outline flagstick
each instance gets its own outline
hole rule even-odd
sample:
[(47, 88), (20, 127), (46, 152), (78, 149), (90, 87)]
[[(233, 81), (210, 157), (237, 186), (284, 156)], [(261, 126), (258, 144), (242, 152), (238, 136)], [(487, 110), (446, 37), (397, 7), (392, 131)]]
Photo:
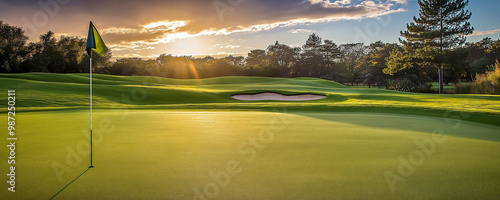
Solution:
[(93, 141), (92, 132), (92, 51), (91, 49), (90, 58), (90, 164), (89, 168), (93, 168), (92, 155), (93, 154), (92, 149), (92, 139)]

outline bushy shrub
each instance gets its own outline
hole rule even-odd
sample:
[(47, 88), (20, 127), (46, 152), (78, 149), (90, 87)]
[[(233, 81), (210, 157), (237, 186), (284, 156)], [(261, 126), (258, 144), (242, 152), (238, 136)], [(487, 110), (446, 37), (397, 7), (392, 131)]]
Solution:
[(398, 79), (393, 82), (392, 86), (394, 90), (406, 92), (415, 92), (416, 88), (418, 87), (417, 84), (412, 82), (411, 80), (407, 79)]
[(438, 93), (438, 91), (434, 89), (432, 89), (432, 85), (422, 85), (418, 86), (415, 90), (415, 92), (420, 93)]
[(455, 93), (458, 94), (470, 94), (471, 90), (471, 85), (473, 84), (468, 83), (470, 84), (462, 85), (457, 85), (455, 88)]
[(500, 64), (497, 60), (496, 65), (491, 67), (491, 71), (488, 71), (484, 74), (478, 74), (476, 75), (476, 79), (474, 82), (467, 85), (461, 86), (456, 87), (456, 93), (461, 93), (486, 94), (490, 94), (499, 95), (500, 93)]
[(432, 88), (431, 90), (432, 85), (427, 84), (427, 83), (420, 80), (412, 80), (409, 78), (399, 78), (401, 79), (389, 80), (388, 80), (386, 85), (387, 89), (406, 92), (430, 93), (434, 93), (435, 92)]

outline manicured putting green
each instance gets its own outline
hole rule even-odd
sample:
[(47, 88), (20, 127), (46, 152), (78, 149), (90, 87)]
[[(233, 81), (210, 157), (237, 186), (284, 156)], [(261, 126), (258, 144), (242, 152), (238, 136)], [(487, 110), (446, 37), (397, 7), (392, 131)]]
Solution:
[[(37, 112), (17, 114), (18, 147), (17, 152), (17, 184), (16, 193), (11, 193), (4, 189), (1, 193), (2, 199), (47, 199), (60, 192), (54, 199), (193, 199), (197, 191), (206, 198), (225, 199), (499, 199), (500, 191), (500, 135), (498, 127), (464, 121), (460, 122), (422, 116), (357, 113), (283, 113), (282, 109), (275, 112), (186, 111), (116, 110), (96, 110), (94, 116), (95, 147), (94, 162), (96, 167), (81, 175), (87, 168), (89, 161), (85, 146), (88, 142), (88, 111)], [(399, 176), (392, 191), (384, 175), (391, 174), (391, 180)], [(59, 180), (52, 166), (72, 171), (62, 173)], [(400, 174), (401, 160), (408, 163)], [(422, 151), (418, 143), (427, 144)], [(78, 179), (61, 191), (69, 183), (80, 175)], [(3, 151), (1, 157), (7, 158), (7, 152)], [(224, 175), (229, 175), (229, 180), (223, 179)], [(211, 175), (221, 178), (218, 182)], [(2, 188), (8, 188), (4, 180)], [(2, 168), (4, 174), (8, 173), (6, 168)], [(252, 145), (252, 140), (257, 140), (257, 144)]]

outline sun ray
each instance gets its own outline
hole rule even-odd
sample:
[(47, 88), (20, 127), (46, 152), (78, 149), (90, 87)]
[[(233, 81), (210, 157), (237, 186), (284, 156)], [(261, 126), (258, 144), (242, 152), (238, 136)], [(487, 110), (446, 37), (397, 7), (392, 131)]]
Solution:
[(193, 63), (191, 62), (188, 63), (189, 68), (192, 73), (192, 74), (194, 77), (194, 79), (200, 79), (200, 77)]

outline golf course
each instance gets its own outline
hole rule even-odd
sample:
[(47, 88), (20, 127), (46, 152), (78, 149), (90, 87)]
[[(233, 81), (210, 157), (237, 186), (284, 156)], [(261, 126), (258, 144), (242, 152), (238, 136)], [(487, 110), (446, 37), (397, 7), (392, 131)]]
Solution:
[[(223, 77), (204, 79), (173, 79), (154, 77), (93, 75), (93, 168), (88, 168), (90, 163), (89, 134), (89, 74), (66, 74), (28, 73), (24, 74), (0, 74), (1, 101), (7, 106), (7, 90), (16, 90), (16, 193), (2, 190), (1, 199), (498, 199), (500, 195), (500, 96), (488, 95), (446, 95), (407, 93), (380, 89), (354, 88), (323, 79), (307, 78)], [(230, 98), (239, 94), (258, 94), (267, 92), (288, 95), (311, 94), (327, 96), (323, 99), (306, 101), (244, 101)], [(1, 158), (9, 158), (9, 152), (1, 150)], [(8, 167), (2, 167), (2, 173), (9, 174)], [(0, 129), (7, 130), (7, 124), (2, 122)], [(8, 182), (2, 181), (3, 188), (9, 188)], [(8, 115), (5, 108), (2, 113)]]

